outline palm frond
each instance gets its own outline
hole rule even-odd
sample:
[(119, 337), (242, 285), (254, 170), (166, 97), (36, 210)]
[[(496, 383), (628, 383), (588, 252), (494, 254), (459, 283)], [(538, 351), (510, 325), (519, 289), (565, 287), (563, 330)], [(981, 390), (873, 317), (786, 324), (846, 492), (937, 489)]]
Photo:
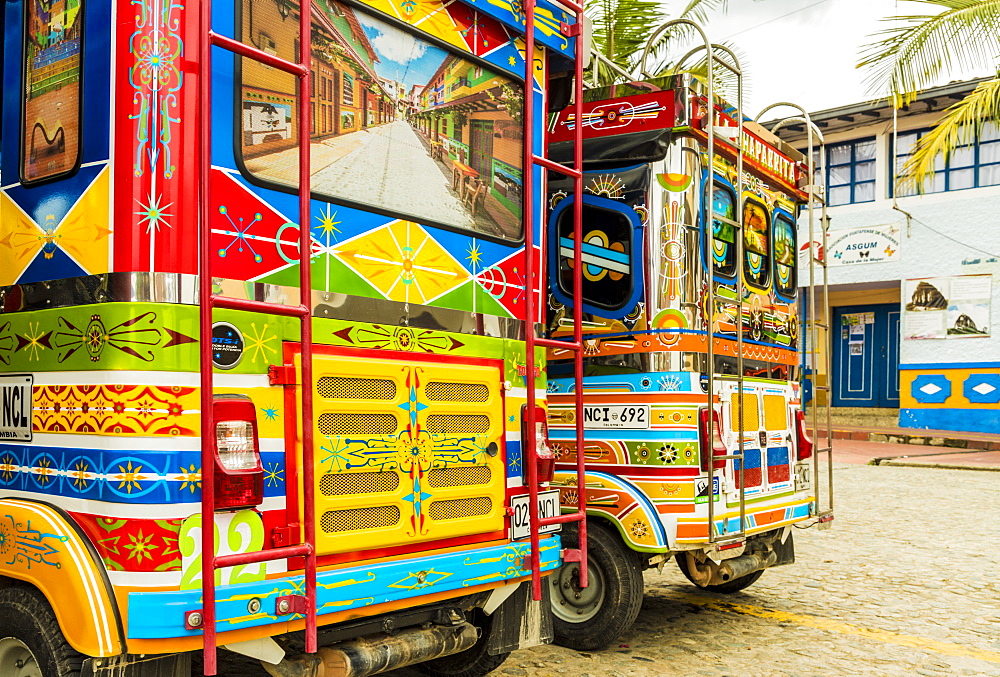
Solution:
[(917, 4), (941, 9), (940, 13), (888, 17), (885, 21), (903, 24), (877, 32), (874, 36), (882, 38), (863, 47), (858, 67), (869, 70), (865, 80), (872, 96), (891, 96), (895, 105), (900, 106), (912, 101), (918, 91), (932, 84), (944, 73), (984, 67), (995, 68), (997, 56), (1000, 52), (1000, 0), (909, 0)]
[(700, 23), (708, 22), (709, 13), (720, 9), (724, 12), (727, 8), (728, 0), (690, 0), (680, 13), (680, 17), (691, 19)]
[(1000, 72), (996, 77), (981, 83), (964, 99), (948, 108), (933, 130), (919, 139), (913, 152), (899, 172), (896, 185), (898, 194), (919, 191), (934, 174), (935, 163), (941, 156), (946, 160), (956, 148), (969, 143), (979, 136), (985, 123), (990, 122), (996, 124), (1000, 119)]
[[(729, 54), (723, 50), (715, 49), (714, 58), (713, 81), (716, 95), (725, 99), (732, 104), (738, 104), (739, 85), (732, 70), (720, 64), (719, 59), (731, 60)], [(675, 63), (668, 60), (658, 67), (649, 70), (657, 77), (671, 75), (678, 71), (688, 73), (697, 80), (707, 85), (708, 77), (708, 59), (703, 49), (697, 54), (697, 58), (686, 63)], [(745, 61), (745, 54), (734, 43), (720, 43), (733, 52), (739, 62)], [(743, 99), (744, 105), (749, 97), (749, 79), (744, 73), (743, 92)]]
[(642, 50), (653, 27), (660, 25), (666, 20), (665, 10), (657, 0), (587, 0), (585, 7), (587, 15), (593, 25), (593, 37), (595, 48), (606, 57), (624, 68), (628, 68), (634, 55)]

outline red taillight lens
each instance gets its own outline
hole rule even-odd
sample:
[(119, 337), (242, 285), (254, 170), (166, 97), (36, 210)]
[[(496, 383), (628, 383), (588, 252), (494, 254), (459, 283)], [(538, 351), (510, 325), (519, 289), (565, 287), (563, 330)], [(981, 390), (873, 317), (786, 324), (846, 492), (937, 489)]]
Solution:
[(215, 510), (222, 510), (259, 506), (263, 499), (263, 472), (259, 451), (255, 408), (251, 400), (243, 396), (224, 396), (215, 400), (213, 413), (216, 421), (215, 468)]
[[(708, 450), (711, 445), (711, 456), (727, 456), (727, 450), (721, 436), (721, 429), (718, 412), (713, 411), (711, 419), (715, 429), (715, 433), (710, 443), (709, 408), (700, 408), (699, 414), (700, 467), (703, 472), (708, 472), (709, 455)], [(725, 460), (715, 460), (713, 468), (720, 469), (725, 467)]]
[(810, 459), (813, 453), (814, 443), (807, 433), (805, 414), (801, 409), (795, 410), (796, 430), (796, 440), (797, 456), (798, 460)]
[(528, 434), (527, 429), (528, 422), (527, 417), (527, 409), (525, 405), (522, 409), (522, 449), (527, 450), (529, 444), (533, 444), (537, 461), (537, 480), (539, 484), (545, 484), (551, 482), (554, 476), (555, 456), (548, 444), (547, 412), (543, 407), (535, 407), (535, 429), (533, 434)]

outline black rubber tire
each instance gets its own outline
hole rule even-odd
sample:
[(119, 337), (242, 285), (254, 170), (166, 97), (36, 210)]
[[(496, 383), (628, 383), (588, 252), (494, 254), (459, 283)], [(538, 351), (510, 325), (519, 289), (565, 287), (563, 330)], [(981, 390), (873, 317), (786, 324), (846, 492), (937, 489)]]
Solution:
[(750, 586), (760, 578), (765, 570), (763, 569), (753, 572), (742, 577), (731, 580), (721, 584), (715, 585), (699, 586), (694, 580), (690, 574), (687, 567), (687, 557), (682, 553), (674, 557), (680, 570), (689, 581), (701, 589), (723, 594), (729, 594), (738, 592)]
[(80, 675), (84, 657), (70, 646), (63, 635), (50, 605), (42, 593), (34, 588), (23, 586), (13, 586), (0, 589), (0, 639), (10, 637), (18, 639), (30, 650), (44, 677), (76, 677)]
[[(553, 613), (555, 643), (575, 650), (592, 650), (604, 647), (614, 642), (630, 629), (637, 617), (642, 606), (644, 586), (640, 557), (624, 543), (618, 531), (612, 526), (600, 521), (592, 520), (587, 522), (588, 544), (588, 566), (590, 571), (597, 570), (603, 579), (604, 591), (601, 605), (594, 616), (580, 622), (572, 623)], [(563, 541), (565, 547), (574, 548), (578, 545), (576, 524), (564, 526)], [(553, 590), (552, 599), (553, 608), (559, 602), (559, 593)], [(576, 567), (575, 562), (562, 565)], [(552, 576), (556, 576), (561, 572), (555, 572)]]
[(470, 622), (482, 630), (475, 645), (465, 651), (435, 659), (412, 666), (413, 669), (431, 677), (481, 677), (494, 671), (508, 658), (509, 652), (491, 656), (487, 651), (494, 616), (489, 616), (477, 609), (470, 614)]

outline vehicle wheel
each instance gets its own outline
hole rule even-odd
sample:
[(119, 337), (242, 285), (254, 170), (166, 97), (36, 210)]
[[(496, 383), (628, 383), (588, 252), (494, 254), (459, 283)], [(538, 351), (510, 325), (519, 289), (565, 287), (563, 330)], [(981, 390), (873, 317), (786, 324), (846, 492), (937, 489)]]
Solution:
[(481, 629), (479, 640), (470, 648), (465, 651), (435, 659), (411, 667), (416, 670), (431, 677), (481, 677), (490, 673), (498, 668), (508, 658), (509, 652), (491, 656), (487, 650), (494, 616), (488, 616), (477, 608), (471, 615), (470, 622)]
[(0, 675), (7, 677), (75, 677), (80, 674), (83, 657), (70, 646), (63, 635), (49, 603), (41, 593), (33, 588), (15, 586), (0, 589)]
[[(643, 597), (643, 580), (639, 558), (624, 542), (614, 527), (598, 522), (587, 523), (588, 535), (588, 588), (579, 587), (579, 563), (569, 562), (549, 576), (554, 627), (555, 643), (578, 650), (592, 650), (608, 645), (617, 639), (632, 626), (640, 610)], [(577, 547), (576, 526), (567, 525), (563, 540), (567, 547)]]
[(689, 572), (687, 566), (687, 559), (683, 553), (674, 557), (680, 570), (691, 583), (702, 589), (717, 593), (728, 594), (734, 593), (742, 590), (748, 587), (758, 580), (764, 572), (763, 569), (753, 572), (742, 577), (731, 580), (721, 584), (701, 586), (697, 584)]

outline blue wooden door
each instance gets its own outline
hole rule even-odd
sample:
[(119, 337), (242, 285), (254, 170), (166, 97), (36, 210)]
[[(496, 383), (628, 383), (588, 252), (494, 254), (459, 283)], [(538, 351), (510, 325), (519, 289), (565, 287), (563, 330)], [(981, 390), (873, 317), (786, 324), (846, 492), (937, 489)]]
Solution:
[(879, 304), (863, 306), (837, 307), (833, 309), (832, 342), (832, 389), (834, 406), (851, 407), (885, 407), (894, 408), (899, 406), (899, 332), (900, 312), (898, 304)]

